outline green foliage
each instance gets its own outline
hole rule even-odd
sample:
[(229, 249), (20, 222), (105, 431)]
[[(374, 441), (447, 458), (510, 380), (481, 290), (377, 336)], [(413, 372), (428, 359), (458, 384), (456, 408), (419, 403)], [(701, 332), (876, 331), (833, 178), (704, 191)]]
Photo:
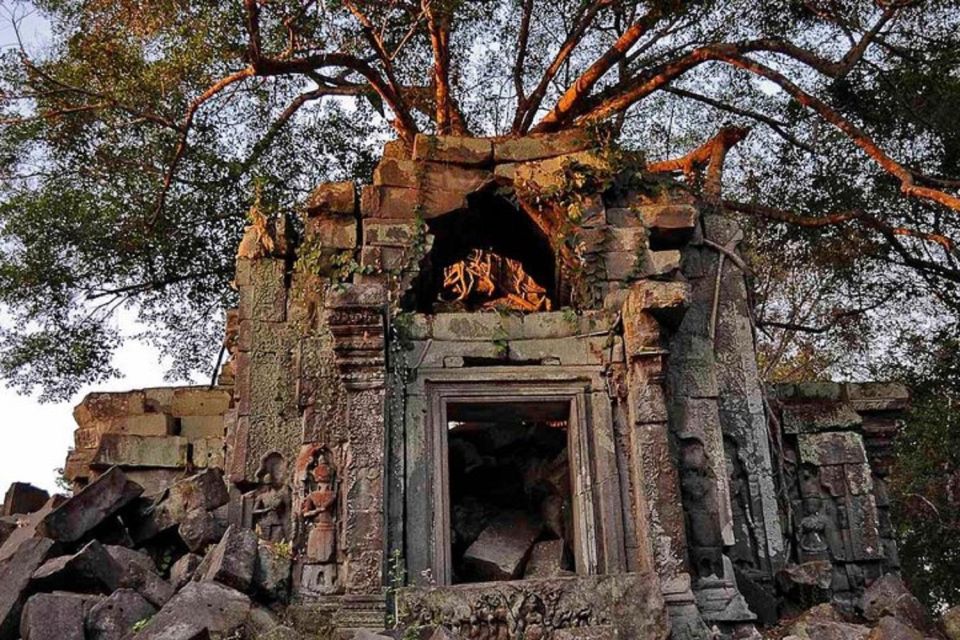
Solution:
[(956, 536), (960, 529), (960, 421), (957, 409), (960, 405), (960, 340), (955, 327), (935, 335), (936, 348), (890, 371), (911, 385), (913, 392), (912, 407), (896, 443), (896, 463), (892, 472), (890, 490), (903, 572), (915, 594), (928, 606), (935, 609), (960, 602), (960, 551), (956, 544)]

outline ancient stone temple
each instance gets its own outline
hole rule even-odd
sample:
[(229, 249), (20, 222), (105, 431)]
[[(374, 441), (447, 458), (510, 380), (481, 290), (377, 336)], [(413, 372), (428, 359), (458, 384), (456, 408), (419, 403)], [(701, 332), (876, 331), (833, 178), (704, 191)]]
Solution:
[(222, 467), (230, 498), (213, 513), (210, 527), (254, 532), (260, 544), (288, 549), (287, 618), (298, 630), (327, 628), (347, 639), (357, 629), (440, 627), (462, 638), (707, 638), (776, 622), (792, 589), (854, 610), (866, 587), (898, 566), (883, 484), (898, 414), (908, 404), (905, 390), (893, 385), (815, 384), (763, 389), (759, 380), (738, 227), (668, 177), (647, 174), (631, 159), (599, 147), (578, 131), (509, 140), (419, 136), (412, 148), (389, 142), (370, 186), (319, 185), (299, 218), (255, 216), (237, 253), (238, 308), (229, 314), (224, 371), (213, 388), (157, 389), (91, 396), (77, 409), (77, 443), (66, 472), (79, 488), (118, 466), (159, 505), (170, 499), (168, 486), (188, 471)]

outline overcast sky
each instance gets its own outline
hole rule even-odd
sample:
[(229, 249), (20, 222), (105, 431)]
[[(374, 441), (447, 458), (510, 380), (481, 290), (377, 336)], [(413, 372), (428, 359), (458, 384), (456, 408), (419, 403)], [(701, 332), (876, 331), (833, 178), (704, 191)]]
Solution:
[[(35, 398), (22, 396), (0, 385), (0, 491), (4, 492), (12, 481), (27, 481), (51, 491), (55, 489), (55, 469), (63, 466), (68, 448), (72, 446), (75, 424), (72, 417), (72, 408), (91, 390), (118, 390), (169, 385), (163, 379), (164, 366), (160, 363), (158, 352), (146, 345), (130, 340), (116, 355), (113, 365), (124, 374), (123, 378), (84, 389), (68, 402), (56, 404), (40, 404)], [(42, 47), (49, 34), (48, 27), (38, 15), (29, 15), (21, 22), (20, 33), (29, 50)], [(11, 10), (21, 16), (27, 4), (21, 2), (9, 3), (0, 0), (0, 47), (4, 50), (17, 44), (11, 24)], [(132, 313), (123, 313), (117, 318), (120, 329), (130, 336), (138, 331)]]

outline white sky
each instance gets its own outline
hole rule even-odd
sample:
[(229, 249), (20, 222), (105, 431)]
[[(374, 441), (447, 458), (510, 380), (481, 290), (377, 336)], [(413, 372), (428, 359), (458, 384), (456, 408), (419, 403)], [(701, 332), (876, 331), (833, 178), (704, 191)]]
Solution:
[[(4, 492), (12, 481), (26, 481), (51, 491), (55, 490), (55, 469), (63, 466), (68, 448), (72, 446), (75, 424), (72, 417), (72, 408), (91, 390), (122, 390), (171, 384), (163, 381), (164, 366), (160, 362), (159, 354), (149, 346), (135, 341), (129, 341), (116, 355), (112, 365), (123, 373), (123, 378), (85, 388), (68, 402), (56, 404), (40, 404), (35, 398), (22, 396), (11, 390), (0, 386), (0, 491)], [(12, 15), (22, 16), (29, 5), (23, 2), (10, 2), (0, 0), (0, 49), (5, 50), (17, 43), (11, 23)], [(28, 49), (42, 46), (49, 36), (49, 28), (37, 14), (30, 14), (21, 22), (20, 33)], [(131, 335), (137, 333), (137, 326), (131, 313), (121, 313), (118, 317), (118, 324), (122, 332)]]

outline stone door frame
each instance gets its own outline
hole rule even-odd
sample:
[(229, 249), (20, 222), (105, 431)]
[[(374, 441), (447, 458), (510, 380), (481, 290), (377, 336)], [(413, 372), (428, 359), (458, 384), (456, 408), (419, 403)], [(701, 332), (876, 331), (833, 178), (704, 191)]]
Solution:
[[(568, 455), (571, 473), (575, 531), (572, 543), (577, 573), (582, 576), (625, 571), (623, 513), (629, 506), (622, 503), (618, 484), (609, 481), (618, 476), (616, 453), (613, 448), (614, 432), (613, 418), (602, 375), (594, 369), (576, 371), (577, 366), (559, 372), (555, 367), (532, 366), (528, 367), (488, 367), (421, 370), (414, 387), (423, 400), (423, 411), (407, 418), (422, 424), (407, 424), (407, 429), (422, 434), (427, 494), (414, 499), (429, 501), (428, 514), (432, 550), (426, 559), (433, 583), (446, 586), (452, 582), (447, 407), (455, 403), (477, 404), (559, 402), (569, 403), (568, 436)], [(603, 518), (612, 510), (618, 514), (616, 518)]]

